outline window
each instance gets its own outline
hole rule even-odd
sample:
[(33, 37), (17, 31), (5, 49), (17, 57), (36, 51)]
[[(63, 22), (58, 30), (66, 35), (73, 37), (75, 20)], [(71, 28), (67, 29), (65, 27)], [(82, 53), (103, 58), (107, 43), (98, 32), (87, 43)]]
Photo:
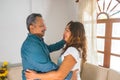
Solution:
[(120, 71), (120, 44), (120, 0), (97, 0), (97, 27), (97, 50), (99, 58), (98, 61), (99, 59), (99, 65), (109, 68), (111, 68), (115, 70)]

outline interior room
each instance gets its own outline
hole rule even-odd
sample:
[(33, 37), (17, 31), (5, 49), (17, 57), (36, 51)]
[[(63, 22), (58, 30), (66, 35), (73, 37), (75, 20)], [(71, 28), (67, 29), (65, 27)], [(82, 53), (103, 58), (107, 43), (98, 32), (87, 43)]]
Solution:
[[(0, 28), (0, 69), (1, 71), (3, 63), (7, 64), (7, 71), (9, 72), (6, 72), (5, 80), (17, 80), (22, 80), (22, 66), (21, 51), (21, 47), (28, 34), (29, 33), (27, 29), (26, 22), (27, 16), (31, 14), (32, 13), (39, 13), (42, 15), (47, 29), (45, 33), (44, 40), (48, 45), (55, 43), (63, 39), (63, 34), (66, 26), (68, 22), (73, 21), (77, 21), (83, 23), (85, 29), (87, 41), (87, 59), (86, 63), (84, 63), (83, 67), (83, 71), (81, 74), (81, 80), (120, 80), (120, 27), (120, 0), (0, 0), (0, 23), (1, 21)], [(51, 53), (50, 56), (53, 62), (57, 64), (58, 59), (62, 51), (62, 49), (59, 50)], [(4, 80), (1, 77), (3, 73), (0, 72), (0, 80)]]

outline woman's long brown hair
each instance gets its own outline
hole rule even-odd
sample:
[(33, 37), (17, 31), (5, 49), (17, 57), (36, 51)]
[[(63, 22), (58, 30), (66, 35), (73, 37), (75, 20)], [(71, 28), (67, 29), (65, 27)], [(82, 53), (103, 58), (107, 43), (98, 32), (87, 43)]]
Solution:
[(82, 64), (86, 62), (87, 53), (87, 49), (86, 38), (84, 26), (82, 23), (78, 22), (76, 22), (70, 21), (67, 25), (69, 28), (71, 32), (71, 35), (69, 39), (66, 44), (65, 48), (62, 50), (64, 51), (69, 47), (75, 47), (79, 52), (80, 50), (81, 55), (80, 53), (80, 57), (82, 58), (81, 64), (81, 67), (84, 65)]

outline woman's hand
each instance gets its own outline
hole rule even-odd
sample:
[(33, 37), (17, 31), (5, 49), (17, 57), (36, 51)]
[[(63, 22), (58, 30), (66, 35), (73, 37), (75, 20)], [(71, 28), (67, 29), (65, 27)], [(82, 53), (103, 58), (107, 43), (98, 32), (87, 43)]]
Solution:
[(29, 80), (39, 79), (39, 77), (37, 76), (39, 76), (36, 72), (31, 70), (27, 70), (25, 73), (26, 79)]
[(77, 69), (75, 70), (74, 70), (72, 75), (71, 80), (77, 80), (77, 75), (78, 69)]
[[(55, 72), (53, 71), (51, 71), (49, 75), (49, 73), (38, 73), (34, 71), (30, 70), (28, 70), (25, 72), (26, 80), (33, 80), (37, 79), (41, 80), (58, 80), (58, 78), (56, 79), (55, 76), (52, 76), (55, 75)], [(50, 74), (54, 74), (52, 75)], [(44, 75), (45, 75), (45, 76), (44, 77)]]

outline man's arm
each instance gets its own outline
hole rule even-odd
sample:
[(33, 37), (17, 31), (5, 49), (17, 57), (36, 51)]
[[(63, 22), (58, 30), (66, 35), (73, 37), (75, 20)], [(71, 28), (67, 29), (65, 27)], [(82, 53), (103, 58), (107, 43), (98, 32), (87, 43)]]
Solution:
[(57, 65), (50, 60), (49, 61), (49, 57), (44, 53), (44, 50), (42, 53), (42, 48), (33, 47), (29, 46), (30, 47), (26, 49), (26, 47), (23, 51), (22, 49), (22, 61), (24, 70), (29, 69), (31, 69), (37, 71), (46, 72), (57, 69)]
[(66, 40), (62, 40), (54, 44), (48, 45), (47, 46), (50, 52), (58, 50), (64, 47), (65, 41)]
[(38, 63), (34, 61), (29, 58), (28, 64), (32, 65), (30, 66), (35, 68), (32, 69), (36, 71), (40, 72), (38, 71), (43, 72), (47, 72), (52, 70), (56, 70), (58, 67), (56, 64), (50, 61), (43, 63)]

